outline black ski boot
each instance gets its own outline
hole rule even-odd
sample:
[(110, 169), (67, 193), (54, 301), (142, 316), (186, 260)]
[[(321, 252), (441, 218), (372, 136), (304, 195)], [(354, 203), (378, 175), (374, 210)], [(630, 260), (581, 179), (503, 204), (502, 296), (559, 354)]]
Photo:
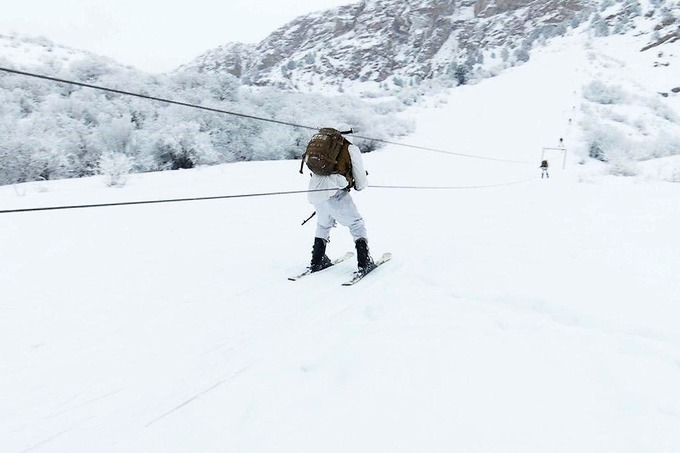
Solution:
[(326, 242), (324, 239), (316, 237), (314, 240), (314, 243), (312, 253), (312, 259), (310, 264), (310, 268), (312, 272), (316, 272), (326, 268), (331, 265), (331, 260), (326, 256), (325, 252), (326, 246)]
[(356, 248), (357, 252), (357, 262), (359, 271), (364, 272), (370, 270), (374, 265), (373, 260), (370, 255), (368, 246), (366, 238), (359, 238), (355, 243)]

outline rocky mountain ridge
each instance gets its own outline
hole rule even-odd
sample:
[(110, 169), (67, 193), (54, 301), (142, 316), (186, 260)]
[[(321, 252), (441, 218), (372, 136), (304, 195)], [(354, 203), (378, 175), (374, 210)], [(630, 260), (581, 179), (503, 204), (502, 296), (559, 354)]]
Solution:
[[(583, 24), (591, 26), (595, 33), (611, 33), (635, 27), (635, 19), (646, 13), (647, 18), (657, 16), (661, 25), (664, 7), (672, 9), (676, 1), (653, 0), (645, 9), (635, 0), (618, 2), (590, 0), (364, 0), (362, 2), (300, 17), (275, 31), (260, 43), (251, 45), (232, 43), (208, 52), (181, 68), (201, 72), (227, 72), (240, 78), (244, 84), (256, 86), (275, 86), (285, 89), (304, 91), (327, 89), (342, 91), (358, 85), (389, 89), (417, 85), (426, 80), (436, 80), (451, 84), (459, 84), (496, 74), (506, 68), (528, 60), (531, 48), (537, 44)], [(672, 21), (660, 27), (678, 36), (677, 25)]]

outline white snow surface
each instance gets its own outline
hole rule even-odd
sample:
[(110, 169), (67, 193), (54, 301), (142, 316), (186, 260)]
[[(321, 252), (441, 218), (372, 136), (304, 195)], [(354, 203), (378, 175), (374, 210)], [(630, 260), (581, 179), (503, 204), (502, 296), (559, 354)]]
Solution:
[(31, 37), (19, 34), (14, 34), (4, 35), (0, 34), (0, 63), (15, 69), (30, 69), (35, 67), (37, 63), (47, 64), (59, 67), (67, 65), (75, 61), (97, 58), (101, 61), (106, 61), (112, 63), (116, 62), (106, 57), (102, 57), (89, 52), (72, 48), (55, 43), (44, 37)]
[[(593, 80), (587, 51), (576, 38), (537, 52), (528, 63), (479, 84), (457, 88), (436, 107), (411, 109), (418, 131), (403, 142), (469, 154), (529, 162), (507, 163), (391, 146), (364, 156), (372, 187), (353, 195), (366, 221), (373, 256), (392, 251), (394, 259), (353, 287), (341, 287), (355, 268), (353, 260), (293, 283), (285, 278), (302, 271), (309, 261), (315, 225), (299, 225), (313, 210), (302, 194), (85, 209), (0, 214), (0, 451), (8, 453), (329, 452), (677, 452), (680, 445), (680, 202), (680, 185), (648, 176), (613, 177), (595, 163), (579, 164), (582, 87)], [(240, 163), (192, 170), (130, 176), (124, 188), (108, 188), (101, 177), (0, 187), (0, 210), (47, 206), (304, 190), (308, 179), (297, 174), (298, 161)], [(550, 180), (539, 178), (542, 147), (556, 147), (562, 137), (568, 152), (564, 170), (560, 150), (551, 156)], [(337, 228), (327, 249), (332, 258), (354, 248), (347, 229)], [(640, 68), (617, 65), (617, 74), (634, 78)], [(649, 168), (672, 166), (673, 157), (645, 162)], [(388, 189), (375, 186), (449, 187), (445, 189)]]

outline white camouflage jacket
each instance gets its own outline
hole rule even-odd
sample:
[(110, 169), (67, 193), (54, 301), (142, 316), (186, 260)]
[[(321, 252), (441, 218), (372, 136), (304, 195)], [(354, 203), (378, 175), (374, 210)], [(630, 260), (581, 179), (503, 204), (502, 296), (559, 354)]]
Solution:
[[(312, 204), (317, 204), (325, 201), (332, 197), (340, 190), (344, 189), (347, 185), (347, 181), (344, 176), (338, 174), (334, 174), (326, 176), (317, 175), (312, 173), (309, 184), (309, 190), (314, 192), (307, 193), (308, 201)], [(360, 150), (357, 146), (350, 144), (349, 149), (352, 167), (352, 172), (355, 184), (354, 188), (359, 191), (367, 187), (368, 181)]]

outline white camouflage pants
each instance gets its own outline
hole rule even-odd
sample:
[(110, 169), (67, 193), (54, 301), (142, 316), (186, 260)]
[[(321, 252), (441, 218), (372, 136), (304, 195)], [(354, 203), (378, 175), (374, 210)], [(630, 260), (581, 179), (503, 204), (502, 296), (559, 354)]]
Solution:
[(314, 205), (316, 210), (317, 220), (316, 236), (325, 240), (329, 239), (331, 229), (336, 225), (336, 221), (342, 225), (348, 227), (355, 242), (359, 238), (367, 238), (364, 221), (360, 214), (349, 193), (343, 190), (339, 192), (332, 197), (325, 201)]

